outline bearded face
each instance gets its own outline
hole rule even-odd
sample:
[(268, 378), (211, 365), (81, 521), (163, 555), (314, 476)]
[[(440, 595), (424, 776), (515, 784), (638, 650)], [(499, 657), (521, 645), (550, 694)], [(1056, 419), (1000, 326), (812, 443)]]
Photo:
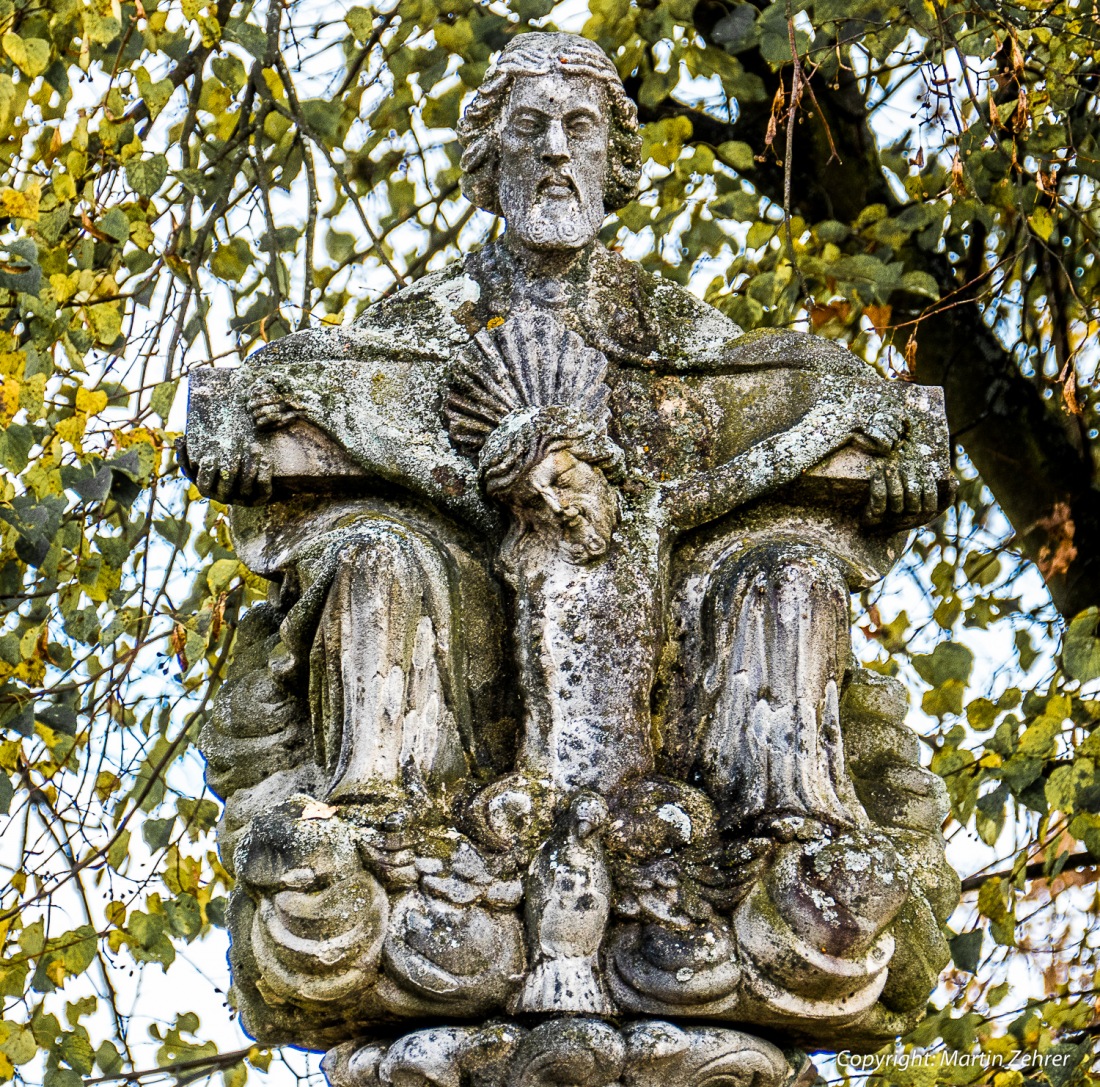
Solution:
[(618, 505), (615, 493), (599, 469), (580, 459), (567, 449), (560, 449), (549, 454), (533, 468), (527, 482), (531, 491), (541, 503), (535, 518), (558, 526), (564, 551), (571, 561), (580, 564), (592, 561), (606, 553), (618, 516)]
[(569, 250), (582, 248), (595, 238), (605, 218), (604, 188), (607, 166), (609, 128), (604, 88), (597, 80), (556, 71), (546, 75), (517, 77), (501, 120), (500, 204), (509, 229), (527, 247), (538, 250)]

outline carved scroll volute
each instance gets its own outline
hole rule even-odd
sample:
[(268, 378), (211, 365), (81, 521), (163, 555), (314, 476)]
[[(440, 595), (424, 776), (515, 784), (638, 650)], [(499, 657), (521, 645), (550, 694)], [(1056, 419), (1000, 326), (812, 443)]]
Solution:
[(619, 1032), (601, 1020), (577, 1018), (553, 1020), (539, 1025), (522, 1040), (513, 1059), (506, 1087), (558, 1087), (566, 1083), (570, 1087), (605, 1087), (619, 1080), (625, 1064), (626, 1049)]
[(643, 1022), (629, 1027), (625, 1030), (627, 1071), (623, 1078), (623, 1087), (779, 1087), (790, 1078), (790, 1067), (782, 1052), (774, 1045), (737, 1031), (719, 1028), (682, 1028), (666, 1022)]
[(308, 818), (310, 807), (325, 813), (326, 807), (309, 800), (293, 802), (254, 822), (238, 850), (238, 880), (255, 905), (251, 931), (252, 949), (260, 975), (259, 987), (269, 1001), (294, 1004), (325, 1004), (346, 1000), (349, 995), (368, 990), (375, 978), (389, 918), (389, 902), (384, 888), (362, 865), (348, 824), (331, 818)]

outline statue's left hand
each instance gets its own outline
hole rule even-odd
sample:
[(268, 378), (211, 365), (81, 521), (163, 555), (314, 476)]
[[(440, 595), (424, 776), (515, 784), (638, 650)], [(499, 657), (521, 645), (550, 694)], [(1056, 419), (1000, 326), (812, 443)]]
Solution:
[(252, 387), (248, 395), (248, 408), (257, 431), (262, 433), (277, 430), (292, 424), (298, 417), (297, 411), (286, 395), (269, 379), (259, 379)]
[(886, 456), (895, 450), (907, 431), (907, 423), (903, 411), (892, 405), (883, 405), (874, 412), (867, 421), (859, 424), (855, 428), (854, 441), (856, 445), (875, 455)]
[(865, 513), (865, 520), (872, 525), (896, 518), (904, 518), (914, 523), (925, 523), (935, 517), (939, 511), (939, 481), (919, 458), (904, 455), (904, 449), (901, 454), (880, 460), (873, 466), (870, 484), (870, 494)]

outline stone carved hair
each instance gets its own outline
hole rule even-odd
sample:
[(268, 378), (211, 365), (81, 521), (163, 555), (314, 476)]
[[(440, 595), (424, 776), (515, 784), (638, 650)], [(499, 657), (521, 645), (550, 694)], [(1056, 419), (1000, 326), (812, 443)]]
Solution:
[(636, 106), (626, 94), (615, 65), (598, 45), (578, 35), (538, 33), (518, 35), (500, 54), (460, 120), (457, 131), (462, 148), (462, 191), (475, 205), (494, 214), (500, 214), (498, 173), (500, 152), (500, 120), (516, 77), (546, 75), (555, 69), (601, 82), (606, 88), (610, 116), (607, 178), (604, 187), (604, 206), (611, 212), (624, 206), (636, 196), (641, 170), (641, 144)]

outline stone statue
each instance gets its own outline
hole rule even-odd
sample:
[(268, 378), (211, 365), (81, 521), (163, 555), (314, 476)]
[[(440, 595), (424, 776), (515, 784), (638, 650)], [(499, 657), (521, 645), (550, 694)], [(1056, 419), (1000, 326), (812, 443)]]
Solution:
[(194, 373), (183, 465), (205, 495), (228, 504), (239, 557), (272, 584), (268, 601), (243, 617), (235, 662), (202, 736), (211, 788), (226, 800), (219, 847), (237, 879), (228, 917), (236, 1007), (254, 1038), (321, 1049), (333, 1087), (391, 1084), (702, 1084), (716, 1075), (776, 1087), (792, 1076), (791, 1056), (750, 1031), (809, 1047), (875, 1047), (917, 1022), (948, 952), (940, 928), (958, 899), (958, 881), (942, 854), (943, 787), (920, 766), (900, 684), (858, 667), (850, 647), (850, 593), (878, 581), (903, 552), (908, 531), (941, 513), (954, 493), (940, 391), (886, 381), (844, 348), (802, 333), (744, 333), (720, 313), (603, 247), (596, 238), (606, 214), (633, 199), (641, 168), (637, 116), (612, 62), (592, 43), (570, 34), (519, 34), (491, 68), (460, 123), (465, 195), (507, 222), (502, 238), (372, 306), (352, 327), (298, 332), (255, 353), (238, 369)]

